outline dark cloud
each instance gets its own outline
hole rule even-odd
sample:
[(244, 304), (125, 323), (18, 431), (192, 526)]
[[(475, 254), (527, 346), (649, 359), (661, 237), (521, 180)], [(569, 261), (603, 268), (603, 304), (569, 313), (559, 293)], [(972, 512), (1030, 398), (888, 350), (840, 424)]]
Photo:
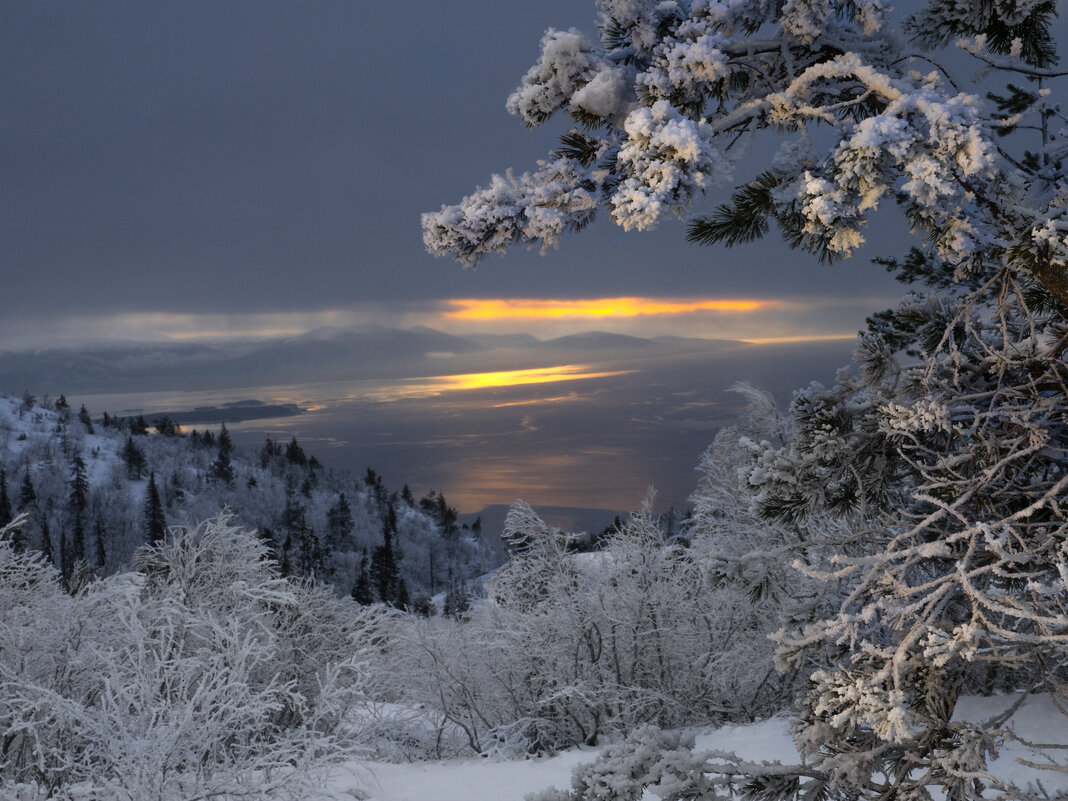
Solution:
[(626, 235), (605, 220), (544, 258), (521, 251), (470, 273), (424, 254), (418, 224), (419, 213), (457, 199), (495, 171), (529, 168), (552, 145), (559, 126), (531, 133), (502, 109), (506, 95), (534, 58), (543, 28), (578, 26), (594, 35), (594, 4), (569, 0), (522, 3), (476, 0), (358, 3), (347, 0), (256, 0), (160, 2), (15, 0), (6, 3), (0, 43), (4, 66), (0, 79), (0, 165), (6, 180), (0, 204), (0, 232), (5, 248), (5, 313), (21, 319), (114, 311), (304, 311), (371, 302), (443, 297), (512, 296), (566, 297), (623, 294), (744, 294), (774, 286), (777, 294), (886, 294), (888, 282), (863, 262), (827, 269), (773, 244), (728, 253), (685, 246), (680, 223), (648, 235)]

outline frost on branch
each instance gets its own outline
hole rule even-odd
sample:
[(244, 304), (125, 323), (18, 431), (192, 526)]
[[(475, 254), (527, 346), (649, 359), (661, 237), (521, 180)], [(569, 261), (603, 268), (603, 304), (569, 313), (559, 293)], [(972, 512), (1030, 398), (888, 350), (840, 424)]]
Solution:
[(529, 127), (542, 124), (557, 110), (568, 104), (576, 91), (585, 86), (606, 68), (606, 64), (602, 56), (597, 53), (577, 29), (573, 28), (565, 32), (553, 29), (547, 31), (541, 42), (541, 57), (523, 78), (521, 84), (508, 98), (506, 106), (508, 112), (520, 116)]
[(626, 138), (616, 157), (621, 170), (626, 177), (612, 195), (613, 218), (626, 230), (647, 230), (656, 226), (662, 212), (668, 210), (680, 212), (688, 208), (693, 196), (713, 184), (721, 184), (730, 179), (731, 167), (713, 143), (713, 138), (704, 126), (684, 117), (665, 101), (658, 101), (650, 108), (640, 108), (628, 116), (624, 126)]
[[(974, 7), (936, 1), (895, 29), (881, 0), (852, 1), (794, 0), (778, 6), (758, 0), (602, 0), (599, 47), (574, 30), (547, 32), (540, 59), (509, 100), (509, 108), (533, 126), (560, 109), (585, 129), (588, 144), (577, 158), (590, 169), (591, 186), (579, 197), (556, 187), (551, 208), (563, 211), (549, 225), (527, 212), (534, 182), (558, 183), (560, 176), (544, 166), (521, 179), (500, 178), (457, 205), (423, 217), (427, 249), (470, 265), (513, 244), (555, 243), (562, 231), (589, 223), (596, 205), (608, 208), (614, 221), (630, 231), (651, 229), (665, 211), (684, 214), (706, 190), (731, 179), (731, 166), (761, 132), (794, 132), (822, 147), (798, 163), (776, 165), (772, 197), (756, 205), (744, 189), (710, 218), (698, 217), (691, 226), (692, 241), (736, 244), (764, 235), (773, 216), (789, 245), (813, 251), (825, 260), (851, 256), (862, 243), (867, 216), (884, 200), (896, 200), (930, 252), (952, 263), (959, 278), (1001, 263), (1032, 274), (1064, 303), (1068, 301), (1068, 186), (1061, 166), (1068, 157), (1059, 132), (1066, 122), (1048, 85), (1061, 75), (1046, 70), (1056, 60), (1048, 27), (1052, 3), (993, 3)], [(968, 41), (967, 52), (1007, 81), (1004, 93), (990, 92), (995, 112), (977, 99), (990, 88), (957, 74), (935, 54), (903, 45), (902, 32), (934, 47), (957, 35)], [(1036, 141), (1019, 144), (1024, 133)]]
[(563, 231), (580, 229), (592, 221), (598, 205), (600, 189), (593, 173), (576, 160), (560, 158), (542, 163), (534, 174), (492, 176), (489, 187), (478, 189), (455, 206), (443, 206), (440, 212), (423, 214), (424, 244), (433, 255), (452, 255), (467, 266), (473, 266), (482, 258), (492, 253), (503, 253), (512, 244), (540, 245), (543, 250), (557, 244)]

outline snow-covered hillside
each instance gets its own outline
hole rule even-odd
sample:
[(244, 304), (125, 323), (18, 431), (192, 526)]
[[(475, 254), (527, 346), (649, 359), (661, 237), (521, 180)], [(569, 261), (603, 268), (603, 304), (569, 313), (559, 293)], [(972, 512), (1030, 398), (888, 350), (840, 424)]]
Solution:
[(487, 572), (499, 559), (481, 537), (480, 529), (457, 524), (455, 512), (438, 492), (418, 500), (408, 491), (389, 491), (374, 470), (359, 478), (326, 469), (294, 439), (288, 443), (266, 442), (257, 454), (234, 449), (224, 429), (185, 432), (165, 420), (123, 419), (70, 408), (62, 397), (54, 399), (0, 397), (0, 525), (21, 512), (29, 517), (17, 536), (29, 546), (43, 551), (69, 580), (76, 570), (112, 573), (126, 564), (136, 549), (169, 525), (192, 526), (227, 509), (238, 524), (258, 531), (269, 544), (285, 572), (315, 576), (334, 585), (340, 594), (350, 594), (362, 580), (363, 598), (425, 608), (430, 596), (448, 590), (450, 585)]

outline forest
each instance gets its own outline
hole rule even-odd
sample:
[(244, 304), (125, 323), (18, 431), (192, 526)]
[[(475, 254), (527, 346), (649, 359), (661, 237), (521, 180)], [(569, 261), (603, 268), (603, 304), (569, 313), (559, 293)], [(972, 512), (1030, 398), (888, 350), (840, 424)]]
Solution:
[[(388, 491), (372, 471), (359, 480), (327, 472), (296, 443), (267, 443), (255, 460), (235, 454), (226, 431), (182, 434), (170, 421), (117, 421), (26, 396), (0, 404), (0, 510), (8, 520), (0, 544), (0, 792), (17, 799), (313, 798), (330, 768), (352, 760), (511, 759), (589, 748), (593, 761), (575, 768), (570, 787), (535, 793), (535, 801), (739, 799), (777, 801), (1064, 798), (1068, 723), (1068, 279), (1068, 121), (1059, 104), (1054, 2), (931, 3), (901, 14), (876, 1), (598, 0), (599, 41), (575, 29), (546, 31), (539, 57), (506, 104), (529, 128), (567, 117), (559, 146), (531, 172), (497, 175), (460, 202), (422, 217), (426, 249), (470, 266), (514, 246), (558, 247), (604, 212), (628, 232), (651, 229), (669, 212), (683, 216), (719, 186), (728, 196), (687, 228), (695, 244), (737, 247), (777, 230), (794, 249), (828, 263), (852, 256), (882, 206), (895, 205), (917, 242), (906, 257), (879, 259), (908, 289), (895, 307), (874, 311), (833, 384), (799, 387), (787, 409), (758, 388), (738, 385), (749, 411), (717, 435), (701, 461), (685, 524), (665, 526), (649, 498), (613, 530), (595, 538), (549, 526), (523, 501), (511, 507), (502, 534), (508, 559), (498, 566), (482, 531), (459, 527), (445, 497)], [(788, 715), (797, 761), (766, 760), (694, 747), (693, 728), (754, 721)], [(745, 149), (758, 137), (775, 142), (776, 156), (743, 178)], [(1056, 721), (1037, 738), (1024, 733), (1037, 701)], [(978, 697), (995, 699), (997, 711), (979, 720), (959, 714)], [(1014, 770), (994, 768), (1001, 753), (1013, 753)]]

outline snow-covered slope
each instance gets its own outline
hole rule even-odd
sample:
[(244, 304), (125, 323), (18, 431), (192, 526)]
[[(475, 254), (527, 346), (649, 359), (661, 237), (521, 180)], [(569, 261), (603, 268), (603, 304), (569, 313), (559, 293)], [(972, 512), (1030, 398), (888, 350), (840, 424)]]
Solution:
[[(567, 751), (550, 758), (504, 761), (488, 759), (467, 759), (399, 764), (379, 763), (353, 763), (335, 772), (330, 781), (330, 792), (336, 797), (364, 797), (371, 801), (522, 801), (528, 795), (550, 787), (569, 788), (572, 769), (596, 758), (601, 749), (587, 748)], [(750, 725), (732, 725), (704, 731), (696, 736), (695, 751), (730, 751), (749, 761), (778, 761), (797, 764), (798, 755), (789, 731), (790, 720), (779, 717)], [(1016, 721), (1016, 735), (1032, 742), (1068, 746), (1068, 719), (1043, 695), (1028, 696)], [(996, 776), (1024, 786), (1038, 779), (1050, 796), (1068, 791), (1068, 773), (1037, 770), (1020, 763), (1021, 759), (1035, 760), (1035, 752), (1028, 753), (1018, 744), (1007, 745), (991, 766)], [(962, 697), (958, 707), (958, 717), (972, 722), (992, 719), (1018, 700), (1020, 696)], [(646, 790), (644, 798), (653, 801), (656, 797)]]

